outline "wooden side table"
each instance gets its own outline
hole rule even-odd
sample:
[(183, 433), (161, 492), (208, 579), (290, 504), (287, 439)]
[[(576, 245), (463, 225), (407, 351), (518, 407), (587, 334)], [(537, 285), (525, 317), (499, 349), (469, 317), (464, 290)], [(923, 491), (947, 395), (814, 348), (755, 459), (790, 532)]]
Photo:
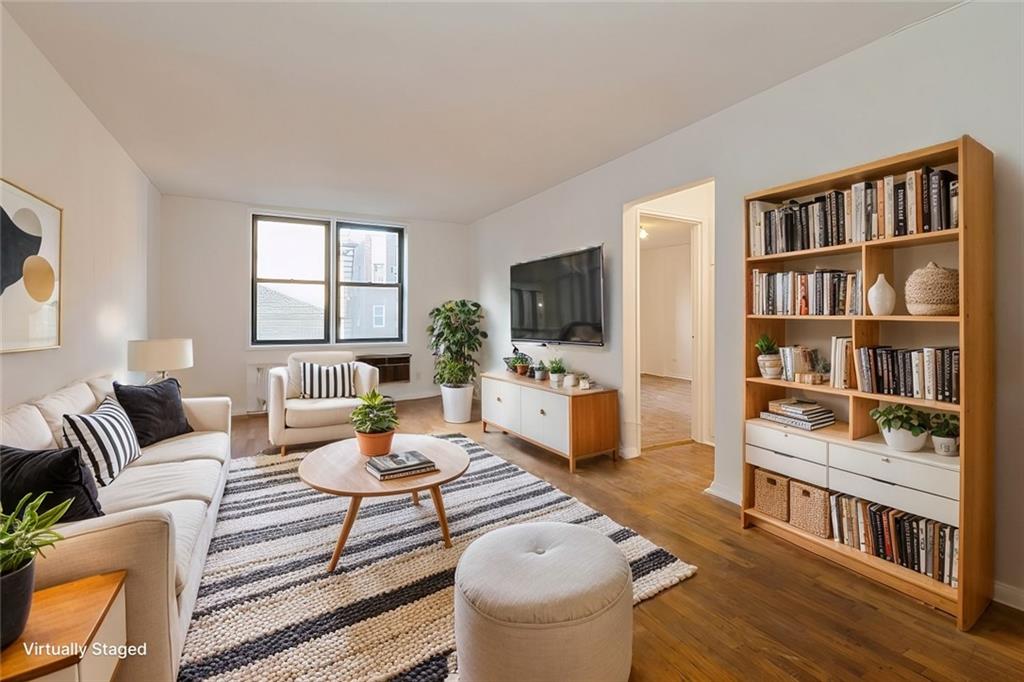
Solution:
[(118, 571), (88, 577), (35, 592), (27, 626), (21, 637), (0, 653), (0, 679), (4, 682), (20, 682), (31, 680), (51, 682), (78, 681), (100, 682), (112, 680), (120, 661), (119, 655), (132, 655), (126, 648), (126, 620), (124, 586), (126, 572)]

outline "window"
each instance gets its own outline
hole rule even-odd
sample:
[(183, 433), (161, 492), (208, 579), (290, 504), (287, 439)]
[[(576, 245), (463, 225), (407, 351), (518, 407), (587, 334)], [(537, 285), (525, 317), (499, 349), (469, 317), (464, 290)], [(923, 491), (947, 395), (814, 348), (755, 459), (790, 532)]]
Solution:
[(329, 288), (328, 283), (330, 222), (270, 216), (253, 216), (252, 344), (269, 344), (324, 343), (328, 341)]
[[(252, 340), (253, 345), (403, 341), (404, 232), (402, 228), (335, 222), (333, 229), (330, 221), (255, 215), (253, 221)], [(337, 254), (332, 264), (329, 255)]]
[(337, 306), (335, 337), (338, 342), (359, 341), (401, 341), (403, 332), (401, 322), (403, 315), (403, 232), (402, 228), (375, 226), (338, 222), (336, 228), (336, 237), (338, 260), (336, 267), (338, 283), (336, 300)]

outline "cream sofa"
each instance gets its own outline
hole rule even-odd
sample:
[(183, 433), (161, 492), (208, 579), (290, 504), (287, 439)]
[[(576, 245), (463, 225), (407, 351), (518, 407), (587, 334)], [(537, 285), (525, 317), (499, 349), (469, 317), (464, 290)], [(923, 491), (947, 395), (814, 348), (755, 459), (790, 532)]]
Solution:
[[(267, 404), (269, 439), (272, 444), (280, 447), (283, 456), (289, 445), (320, 442), (352, 437), (355, 433), (350, 421), (351, 412), (359, 403), (358, 398), (335, 398), (307, 399), (301, 398), (300, 362), (313, 362), (324, 365), (330, 365), (354, 361), (354, 354), (346, 351), (315, 351), (293, 353), (288, 357), (287, 366), (270, 369)], [(361, 395), (377, 387), (379, 382), (379, 372), (377, 368), (363, 362), (356, 362), (354, 375), (356, 394)]]
[[(119, 680), (173, 681), (176, 677), (185, 636), (190, 621), (227, 474), (230, 456), (231, 401), (227, 398), (196, 398), (183, 400), (186, 417), (195, 431), (142, 448), (142, 457), (129, 465), (110, 485), (97, 489), (104, 517), (62, 524), (56, 527), (65, 538), (37, 562), (36, 589), (104, 572), (126, 569), (127, 643), (147, 646), (146, 655), (124, 658), (118, 669)], [(4, 412), (0, 426), (0, 443), (29, 450), (52, 448), (61, 442), (60, 433), (64, 413), (90, 413), (113, 388), (110, 377), (74, 383), (31, 403), (20, 404)]]

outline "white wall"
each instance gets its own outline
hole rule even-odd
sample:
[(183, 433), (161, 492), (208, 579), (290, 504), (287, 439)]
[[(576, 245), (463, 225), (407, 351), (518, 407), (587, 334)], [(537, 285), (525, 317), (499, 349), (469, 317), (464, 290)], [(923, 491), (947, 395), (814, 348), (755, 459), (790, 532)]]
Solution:
[[(645, 373), (692, 380), (693, 333), (691, 295), (691, 250), (690, 243), (660, 248), (642, 249), (640, 253), (640, 309), (641, 371)], [(680, 230), (690, 230), (687, 224), (680, 223)]]
[[(280, 348), (250, 347), (251, 212), (265, 210), (301, 216), (318, 216), (384, 222), (406, 226), (408, 263), (407, 276), (408, 331), (406, 344), (339, 345), (334, 348), (364, 352), (408, 352), (412, 354), (412, 382), (384, 384), (384, 392), (399, 398), (423, 397), (440, 393), (432, 383), (433, 367), (426, 331), (429, 309), (446, 299), (472, 297), (476, 279), (472, 234), (466, 225), (262, 206), (167, 195), (162, 200), (159, 258), (159, 336), (193, 337), (195, 366), (191, 369), (173, 373), (181, 380), (186, 395), (230, 395), (235, 413), (244, 413), (247, 399), (247, 364), (282, 363), (296, 347)], [(325, 345), (305, 348), (326, 349)]]
[[(624, 204), (711, 177), (716, 180), (715, 377), (716, 492), (738, 502), (741, 477), (742, 369), (742, 199), (748, 192), (969, 134), (993, 150), (996, 161), (997, 366), (997, 579), (1005, 584), (1000, 591), (1024, 589), (1024, 497), (1019, 494), (1024, 468), (1018, 445), (1024, 438), (1018, 395), (1024, 382), (1024, 365), (1016, 360), (1022, 343), (1022, 209), (1021, 196), (1024, 137), (1022, 130), (1022, 5), (971, 3), (883, 39), (793, 79), (635, 151), (477, 222), (481, 302), (490, 310), (507, 310), (509, 263), (604, 241), (607, 254), (607, 345), (601, 349), (564, 348), (569, 363), (614, 386), (622, 383), (622, 225)], [(494, 369), (508, 350), (509, 326), (506, 316), (493, 316), (488, 326), (492, 336), (485, 362)]]
[(127, 340), (147, 336), (147, 262), (150, 251), (149, 239), (158, 221), (160, 198), (158, 191), (42, 55), (4, 8), (2, 12), (2, 170), (2, 176), (63, 208), (62, 289), (62, 347), (58, 349), (0, 355), (0, 401), (4, 407), (33, 398), (83, 377), (109, 372), (124, 376)]

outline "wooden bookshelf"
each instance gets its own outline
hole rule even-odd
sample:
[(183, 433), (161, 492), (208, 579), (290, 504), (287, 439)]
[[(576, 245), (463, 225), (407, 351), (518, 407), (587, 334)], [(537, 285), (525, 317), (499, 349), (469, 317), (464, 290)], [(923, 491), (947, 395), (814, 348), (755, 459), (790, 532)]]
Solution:
[[(836, 445), (883, 453), (887, 451), (869, 411), (882, 404), (903, 403), (931, 412), (956, 413), (960, 419), (960, 458), (941, 458), (928, 452), (892, 454), (896, 457), (958, 473), (959, 479), (958, 517), (960, 541), (957, 588), (832, 540), (818, 537), (754, 510), (753, 466), (744, 458), (743, 474), (742, 525), (773, 534), (953, 616), (960, 630), (970, 630), (989, 604), (993, 589), (994, 520), (994, 387), (993, 276), (993, 153), (966, 135), (951, 141), (750, 194), (744, 200), (745, 308), (744, 434), (749, 423)], [(749, 201), (781, 202), (849, 188), (852, 184), (921, 169), (955, 164), (959, 183), (959, 225), (952, 229), (750, 258)], [(757, 365), (756, 339), (767, 332), (782, 346), (800, 343), (808, 324), (827, 324), (830, 335), (846, 324), (855, 349), (878, 344), (883, 331), (910, 329), (926, 335), (937, 329), (957, 337), (960, 350), (959, 404), (869, 393), (856, 390), (762, 378)], [(903, 250), (949, 243), (955, 249), (959, 272), (959, 316), (865, 315), (754, 315), (751, 273), (786, 269), (789, 262), (807, 269), (810, 261), (826, 257), (859, 258), (865, 292), (883, 272), (901, 300), (905, 282), (894, 280), (894, 255)], [(810, 433), (758, 419), (770, 400), (801, 393), (821, 396), (832, 405), (845, 400), (849, 419)], [(939, 327), (917, 326), (929, 322)]]

